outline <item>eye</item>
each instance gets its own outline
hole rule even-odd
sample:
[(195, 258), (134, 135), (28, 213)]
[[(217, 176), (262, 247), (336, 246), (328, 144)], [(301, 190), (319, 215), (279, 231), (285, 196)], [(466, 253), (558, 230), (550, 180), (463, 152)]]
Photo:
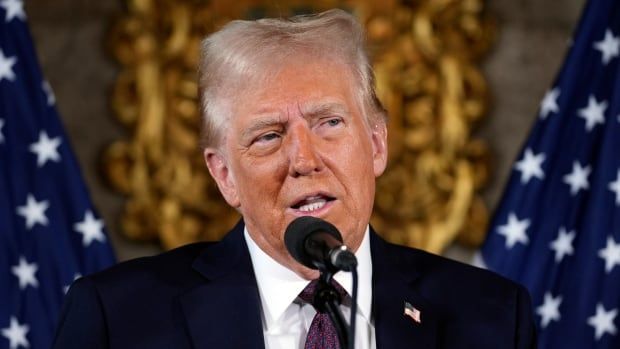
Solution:
[(329, 119), (326, 123), (330, 126), (337, 126), (342, 123), (342, 120), (338, 118), (332, 118), (334, 119)]
[(274, 132), (270, 132), (260, 136), (255, 139), (255, 143), (263, 143), (272, 141), (278, 138), (280, 138), (280, 136), (278, 133)]
[(315, 128), (315, 132), (316, 132), (324, 137), (332, 137), (337, 135), (344, 129), (346, 124), (345, 120), (342, 116), (338, 115), (332, 115), (324, 117), (318, 120), (318, 123)]
[(328, 118), (325, 118), (322, 123), (322, 125), (329, 127), (337, 127), (342, 125), (343, 124), (343, 120), (342, 117), (332, 117)]

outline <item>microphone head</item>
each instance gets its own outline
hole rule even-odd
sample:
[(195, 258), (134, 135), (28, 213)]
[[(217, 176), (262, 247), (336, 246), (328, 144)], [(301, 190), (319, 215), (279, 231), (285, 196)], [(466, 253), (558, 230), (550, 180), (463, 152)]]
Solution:
[(296, 260), (303, 265), (312, 269), (318, 269), (314, 264), (312, 259), (306, 252), (304, 247), (305, 241), (308, 237), (315, 233), (321, 232), (331, 235), (336, 239), (341, 242), (343, 241), (341, 235), (336, 227), (327, 221), (311, 216), (302, 216), (292, 221), (286, 229), (284, 236), (285, 245), (288, 251), (293, 257)]

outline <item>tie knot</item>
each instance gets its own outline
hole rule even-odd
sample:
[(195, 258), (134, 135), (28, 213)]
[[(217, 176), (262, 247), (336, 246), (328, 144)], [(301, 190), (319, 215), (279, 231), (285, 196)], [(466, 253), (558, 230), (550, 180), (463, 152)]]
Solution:
[[(319, 284), (319, 280), (315, 279), (310, 282), (302, 291), (299, 295), (300, 299), (307, 303), (314, 304), (314, 298), (317, 292), (317, 289)], [(330, 283), (334, 288), (338, 294), (341, 301), (348, 297), (348, 293), (336, 280), (332, 279)]]

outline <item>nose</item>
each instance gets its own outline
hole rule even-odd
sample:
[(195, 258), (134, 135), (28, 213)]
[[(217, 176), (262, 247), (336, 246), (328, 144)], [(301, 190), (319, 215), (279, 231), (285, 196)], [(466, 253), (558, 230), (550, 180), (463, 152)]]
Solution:
[(318, 152), (317, 151), (315, 141), (312, 133), (306, 125), (298, 125), (290, 130), (290, 156), (289, 175), (293, 177), (307, 176), (323, 170), (324, 165)]

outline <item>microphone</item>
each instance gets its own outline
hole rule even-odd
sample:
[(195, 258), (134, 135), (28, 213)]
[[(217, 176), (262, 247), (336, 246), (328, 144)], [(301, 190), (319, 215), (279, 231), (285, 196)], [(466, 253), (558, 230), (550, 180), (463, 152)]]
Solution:
[(321, 219), (310, 216), (302, 216), (292, 221), (286, 229), (284, 236), (285, 246), (294, 259), (305, 266), (314, 269), (319, 269), (321, 272), (326, 271), (333, 273), (339, 270), (347, 271), (351, 271), (355, 269), (357, 265), (357, 261), (355, 256), (343, 243), (342, 236), (336, 227), (330, 223)]

